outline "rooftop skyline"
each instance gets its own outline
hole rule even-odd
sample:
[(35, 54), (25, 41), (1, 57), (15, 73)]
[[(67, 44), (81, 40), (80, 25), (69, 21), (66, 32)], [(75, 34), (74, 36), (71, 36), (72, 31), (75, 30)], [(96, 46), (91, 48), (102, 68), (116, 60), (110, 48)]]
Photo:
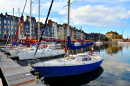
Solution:
[[(107, 1), (97, 0), (77, 0), (74, 3), (75, 0), (70, 0), (70, 2), (74, 2), (70, 5), (70, 25), (73, 27), (77, 27), (75, 28), (80, 29), (82, 26), (82, 30), (87, 33), (100, 33), (98, 32), (105, 34), (108, 32), (112, 31), (116, 32), (115, 31), (121, 35), (123, 30), (123, 37), (126, 38), (129, 36), (130, 38), (130, 33), (129, 35), (130, 29), (129, 30), (130, 26), (130, 0), (111, 0)], [(67, 5), (68, 0), (63, 0), (65, 1), (59, 0), (54, 0), (54, 1), (51, 12), (50, 13), (49, 19), (50, 19), (53, 21), (58, 23), (59, 24), (67, 23), (67, 7), (63, 7)], [(9, 15), (13, 15), (13, 9), (14, 7), (15, 15), (16, 16), (18, 16), (19, 15), (18, 10), (19, 7), (20, 9), (20, 16), (22, 13), (23, 9), (26, 0), (0, 0), (0, 9), (3, 14), (7, 12)], [(45, 22), (45, 17), (46, 19), (47, 14), (51, 1), (52, 0), (40, 0), (41, 5), (40, 10), (40, 22)], [(38, 22), (38, 0), (32, 0), (32, 17), (35, 17)], [(30, 0), (28, 0), (25, 9), (24, 16), (26, 15), (30, 15)]]

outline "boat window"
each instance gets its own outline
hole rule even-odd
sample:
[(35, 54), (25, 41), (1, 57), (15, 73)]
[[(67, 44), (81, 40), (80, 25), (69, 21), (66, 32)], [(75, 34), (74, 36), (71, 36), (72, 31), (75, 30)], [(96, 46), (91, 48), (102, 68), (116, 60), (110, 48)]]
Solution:
[(68, 57), (73, 60), (76, 58), (72, 56)]
[(90, 58), (83, 58), (82, 61), (90, 61), (92, 59)]

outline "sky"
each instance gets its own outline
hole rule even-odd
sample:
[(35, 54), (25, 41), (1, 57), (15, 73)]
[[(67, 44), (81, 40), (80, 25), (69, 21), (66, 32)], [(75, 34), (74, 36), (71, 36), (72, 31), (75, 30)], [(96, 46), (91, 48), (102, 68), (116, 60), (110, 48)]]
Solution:
[[(123, 32), (123, 38), (127, 38), (130, 37), (130, 0), (76, 0), (76, 3), (75, 0), (70, 0), (70, 2), (75, 2), (70, 5), (70, 24), (72, 27), (76, 27), (78, 29), (82, 29), (84, 32), (89, 33), (99, 33), (106, 34), (106, 33), (111, 31), (115, 32), (115, 31), (121, 35), (122, 35)], [(49, 17), (52, 21), (56, 22), (59, 24), (67, 23), (68, 7), (66, 6), (68, 1), (69, 0), (54, 0), (54, 1)], [(13, 15), (13, 9), (14, 7), (15, 16), (17, 16), (19, 15), (18, 10), (19, 7), (20, 9), (20, 14), (21, 16), (26, 0), (0, 0), (0, 13), (1, 13), (5, 14), (6, 12), (9, 14)], [(49, 9), (50, 3), (51, 5), (51, 0), (40, 0), (40, 22), (42, 22), (44, 23)], [(37, 22), (38, 20), (38, 0), (32, 0), (32, 11), (31, 15), (36, 18)], [(26, 15), (30, 15), (30, 0), (27, 0), (27, 2), (24, 13), (24, 19)], [(64, 7), (65, 6), (67, 7)]]

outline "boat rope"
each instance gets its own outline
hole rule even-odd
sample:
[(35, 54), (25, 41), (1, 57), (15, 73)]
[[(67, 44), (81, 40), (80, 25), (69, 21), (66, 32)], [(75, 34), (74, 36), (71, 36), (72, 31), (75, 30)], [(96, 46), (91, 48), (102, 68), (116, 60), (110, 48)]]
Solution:
[(27, 0), (26, 0), (22, 14), (19, 22), (15, 36), (13, 39), (12, 45), (11, 48), (11, 50), (14, 42), (19, 29), (20, 24), (23, 17), (23, 14), (26, 6)]
[(42, 30), (41, 35), (39, 39), (38, 44), (36, 50), (34, 54), (34, 58), (35, 60), (35, 56), (36, 54), (38, 49), (42, 39), (43, 33), (47, 24), (47, 21), (51, 10), (52, 6), (54, 0), (52, 0), (48, 13), (47, 17), (45, 21), (45, 24)]
[(41, 51), (45, 56), (51, 60), (54, 60), (48, 57), (50, 56), (47, 56), (41, 49)]

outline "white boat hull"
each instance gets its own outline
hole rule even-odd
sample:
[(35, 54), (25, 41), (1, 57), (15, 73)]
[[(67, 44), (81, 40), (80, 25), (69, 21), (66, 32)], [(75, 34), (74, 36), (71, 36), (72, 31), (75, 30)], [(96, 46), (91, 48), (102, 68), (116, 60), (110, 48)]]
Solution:
[(118, 44), (129, 44), (130, 42), (118, 42)]
[(22, 53), (18, 53), (19, 60), (21, 60), (34, 59), (41, 58), (50, 57), (58, 56), (66, 53), (65, 52), (64, 50), (59, 50), (45, 49), (40, 49), (42, 50), (38, 50), (35, 56), (35, 58), (34, 57), (35, 50), (33, 51), (26, 52)]
[(96, 44), (103, 44), (103, 42), (96, 42)]

